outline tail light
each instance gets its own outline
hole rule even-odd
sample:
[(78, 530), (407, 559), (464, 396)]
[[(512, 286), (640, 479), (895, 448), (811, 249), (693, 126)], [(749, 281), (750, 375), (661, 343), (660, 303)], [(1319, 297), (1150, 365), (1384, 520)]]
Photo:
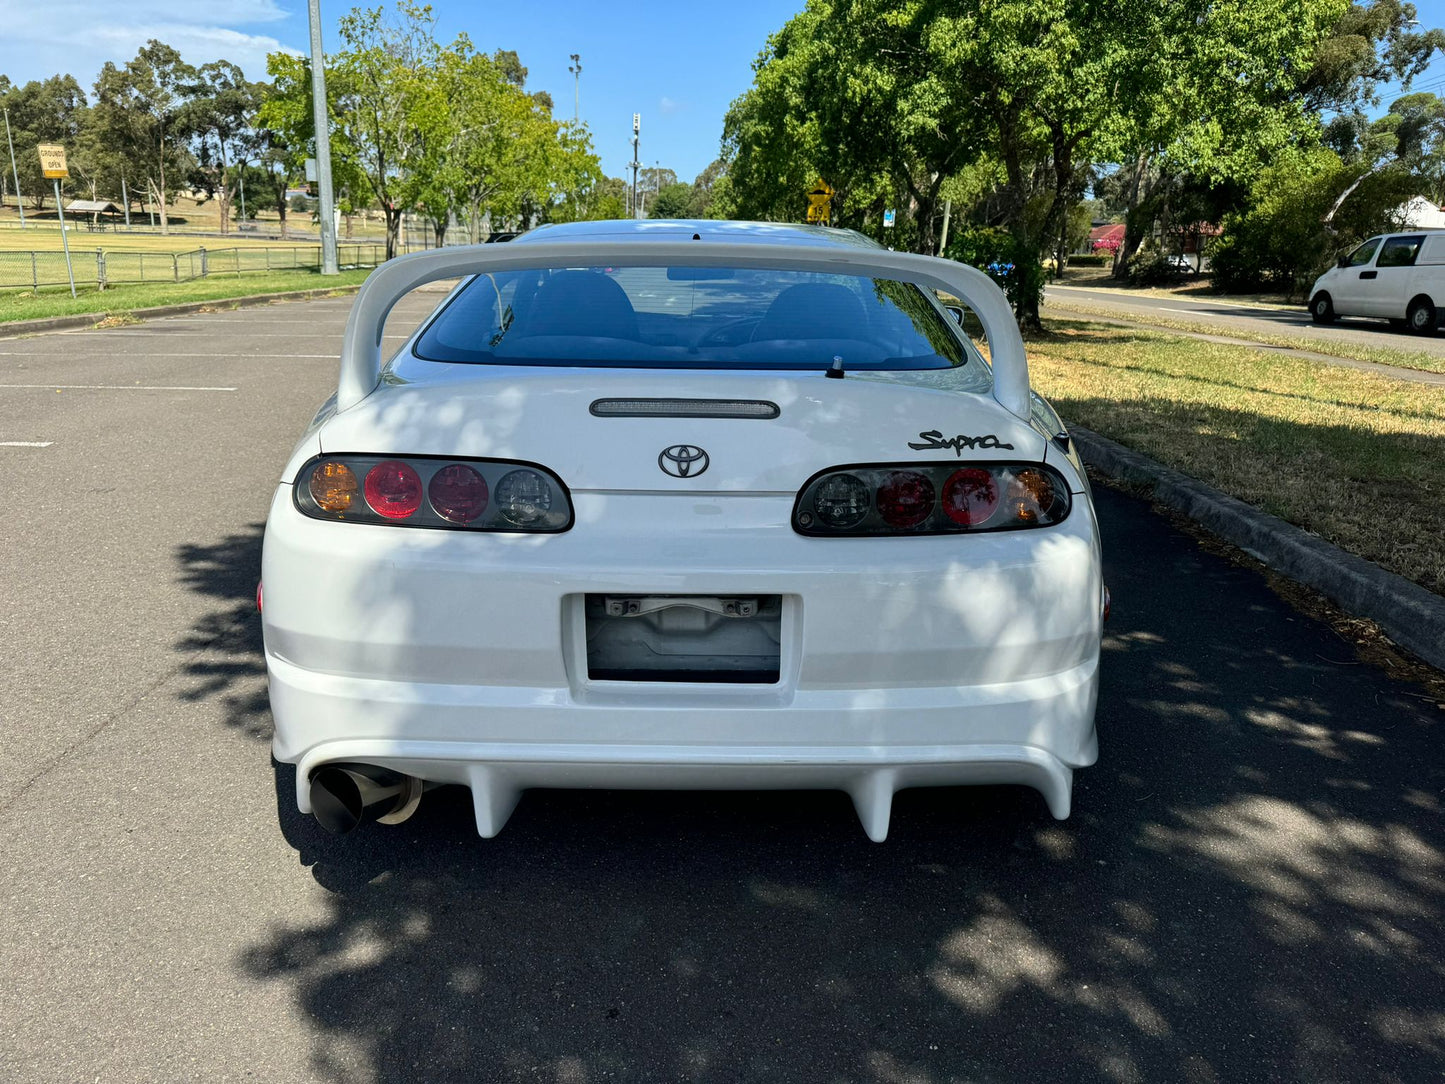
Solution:
[(1067, 483), (1054, 469), (1038, 464), (1004, 463), (957, 464), (957, 463), (838, 467), (812, 477), (799, 493), (793, 516), (793, 527), (801, 534), (817, 537), (920, 535), (988, 532), (1050, 526), (1061, 522), (1070, 512), (1071, 500)]
[(558, 476), (535, 464), (498, 460), (465, 460), (423, 456), (391, 457), (343, 454), (317, 457), (302, 467), (293, 485), (293, 500), (298, 510), (311, 518), (360, 523), (497, 532), (554, 533), (568, 530), (574, 522), (569, 493)]

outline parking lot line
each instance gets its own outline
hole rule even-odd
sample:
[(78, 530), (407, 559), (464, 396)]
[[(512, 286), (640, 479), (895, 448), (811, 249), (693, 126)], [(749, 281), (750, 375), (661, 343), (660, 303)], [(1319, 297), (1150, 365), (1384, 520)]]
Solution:
[(90, 390), (190, 391), (195, 392), (236, 392), (238, 387), (204, 386), (159, 386), (137, 385), (69, 385), (47, 384), (0, 384), (0, 389), (20, 389)]
[(50, 441), (0, 441), (0, 447), (12, 447), (43, 448), (51, 446), (54, 442)]
[[(285, 353), (281, 354), (264, 354), (249, 352), (232, 352), (220, 353), (209, 351), (165, 352), (148, 351), (143, 354), (133, 355), (138, 358), (188, 358), (203, 357), (218, 358), (305, 359), (337, 359), (338, 353), (316, 354)], [(54, 351), (0, 351), (0, 356), (56, 357)]]

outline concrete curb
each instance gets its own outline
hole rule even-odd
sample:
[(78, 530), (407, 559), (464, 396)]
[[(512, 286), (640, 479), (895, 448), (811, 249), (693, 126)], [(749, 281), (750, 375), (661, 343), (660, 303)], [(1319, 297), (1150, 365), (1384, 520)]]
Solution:
[(99, 312), (5, 323), (0, 323), (0, 339), (40, 333), (87, 328), (112, 315), (126, 315), (144, 319), (193, 314), (204, 309), (238, 308), (264, 304), (280, 300), (306, 300), (338, 294), (354, 294), (360, 288), (359, 283), (298, 291), (288, 291), (229, 298), (222, 298), (129, 310), (118, 310), (112, 313)]
[(1350, 612), (1374, 620), (1392, 640), (1437, 668), (1445, 670), (1445, 599), (1315, 536), (1088, 430), (1071, 426), (1070, 432), (1086, 462), (1114, 479), (1147, 487), (1156, 500), (1179, 511), (1281, 573), (1316, 590)]

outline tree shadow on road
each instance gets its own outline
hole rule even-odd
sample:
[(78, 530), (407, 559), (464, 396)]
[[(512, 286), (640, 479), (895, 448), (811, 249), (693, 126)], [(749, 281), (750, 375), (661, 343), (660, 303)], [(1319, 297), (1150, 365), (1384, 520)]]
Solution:
[(263, 524), (255, 523), (212, 544), (184, 543), (175, 548), (181, 582), (192, 591), (215, 600), (217, 607), (207, 613), (177, 642), (176, 649), (187, 656), (183, 697), (190, 701), (216, 700), (222, 705), (227, 726), (258, 740), (270, 741), (272, 729), (264, 679), (265, 671), (260, 619), (256, 606), (256, 593), (261, 574), (261, 548)]
[[(1445, 989), (1440, 922), (1445, 895), (1439, 742), (1444, 713), (1373, 669), (1353, 664), (1337, 636), (1279, 604), (1257, 575), (1205, 553), (1123, 494), (1098, 492), (1116, 609), (1105, 644), (1100, 765), (1077, 776), (1073, 819), (1054, 823), (1032, 792), (1002, 787), (901, 793), (887, 844), (869, 844), (841, 794), (530, 792), (497, 840), (478, 840), (465, 790), (433, 790), (407, 824), (331, 838), (295, 810), (293, 769), (273, 764), (283, 836), (328, 894), (322, 921), (281, 921), (236, 963), (247, 979), (288, 987), (313, 1034), (312, 1075), (335, 1080), (1036, 1081), (1420, 1080), (1445, 1070)], [(245, 536), (183, 559), (197, 589), (217, 597), (217, 629), (233, 629), (254, 584), (242, 575), (255, 541)], [(196, 695), (223, 699), (259, 684), (259, 637), (220, 634), (196, 671)], [(266, 706), (250, 690), (227, 702), (227, 726), (257, 736), (268, 731)]]

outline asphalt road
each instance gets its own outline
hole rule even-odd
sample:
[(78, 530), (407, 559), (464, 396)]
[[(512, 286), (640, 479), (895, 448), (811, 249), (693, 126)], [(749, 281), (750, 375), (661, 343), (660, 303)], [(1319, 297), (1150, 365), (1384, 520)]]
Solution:
[(289, 771), (273, 766), (254, 594), (263, 516), (286, 452), (335, 379), (334, 354), (349, 301), (331, 300), (0, 343), (0, 460), (6, 481), (0, 693), (0, 1081), (583, 1081), (1420, 1081), (1445, 1075), (1445, 827), (1441, 821), (1443, 711), (1419, 689), (1360, 663), (1332, 632), (1284, 606), (1257, 575), (1204, 552), (1133, 498), (1098, 492), (1114, 606), (1099, 707), (1102, 762), (1078, 777), (1073, 819), (1054, 823), (1031, 791), (998, 787), (900, 794), (887, 844), (869, 844), (843, 794), (529, 793), (499, 839), (478, 840), (465, 794), (434, 791), (407, 825), (332, 839), (294, 812)]
[(1319, 342), (1343, 342), (1445, 356), (1445, 336), (1417, 336), (1390, 327), (1384, 320), (1346, 319), (1331, 325), (1315, 325), (1304, 307), (1286, 308), (1217, 300), (1202, 300), (1153, 295), (1118, 289), (1048, 285), (1045, 291), (1045, 305), (1105, 310), (1118, 317), (1146, 323), (1161, 319), (1173, 323), (1205, 324), (1218, 334), (1259, 334), (1297, 339), (1303, 348)]

